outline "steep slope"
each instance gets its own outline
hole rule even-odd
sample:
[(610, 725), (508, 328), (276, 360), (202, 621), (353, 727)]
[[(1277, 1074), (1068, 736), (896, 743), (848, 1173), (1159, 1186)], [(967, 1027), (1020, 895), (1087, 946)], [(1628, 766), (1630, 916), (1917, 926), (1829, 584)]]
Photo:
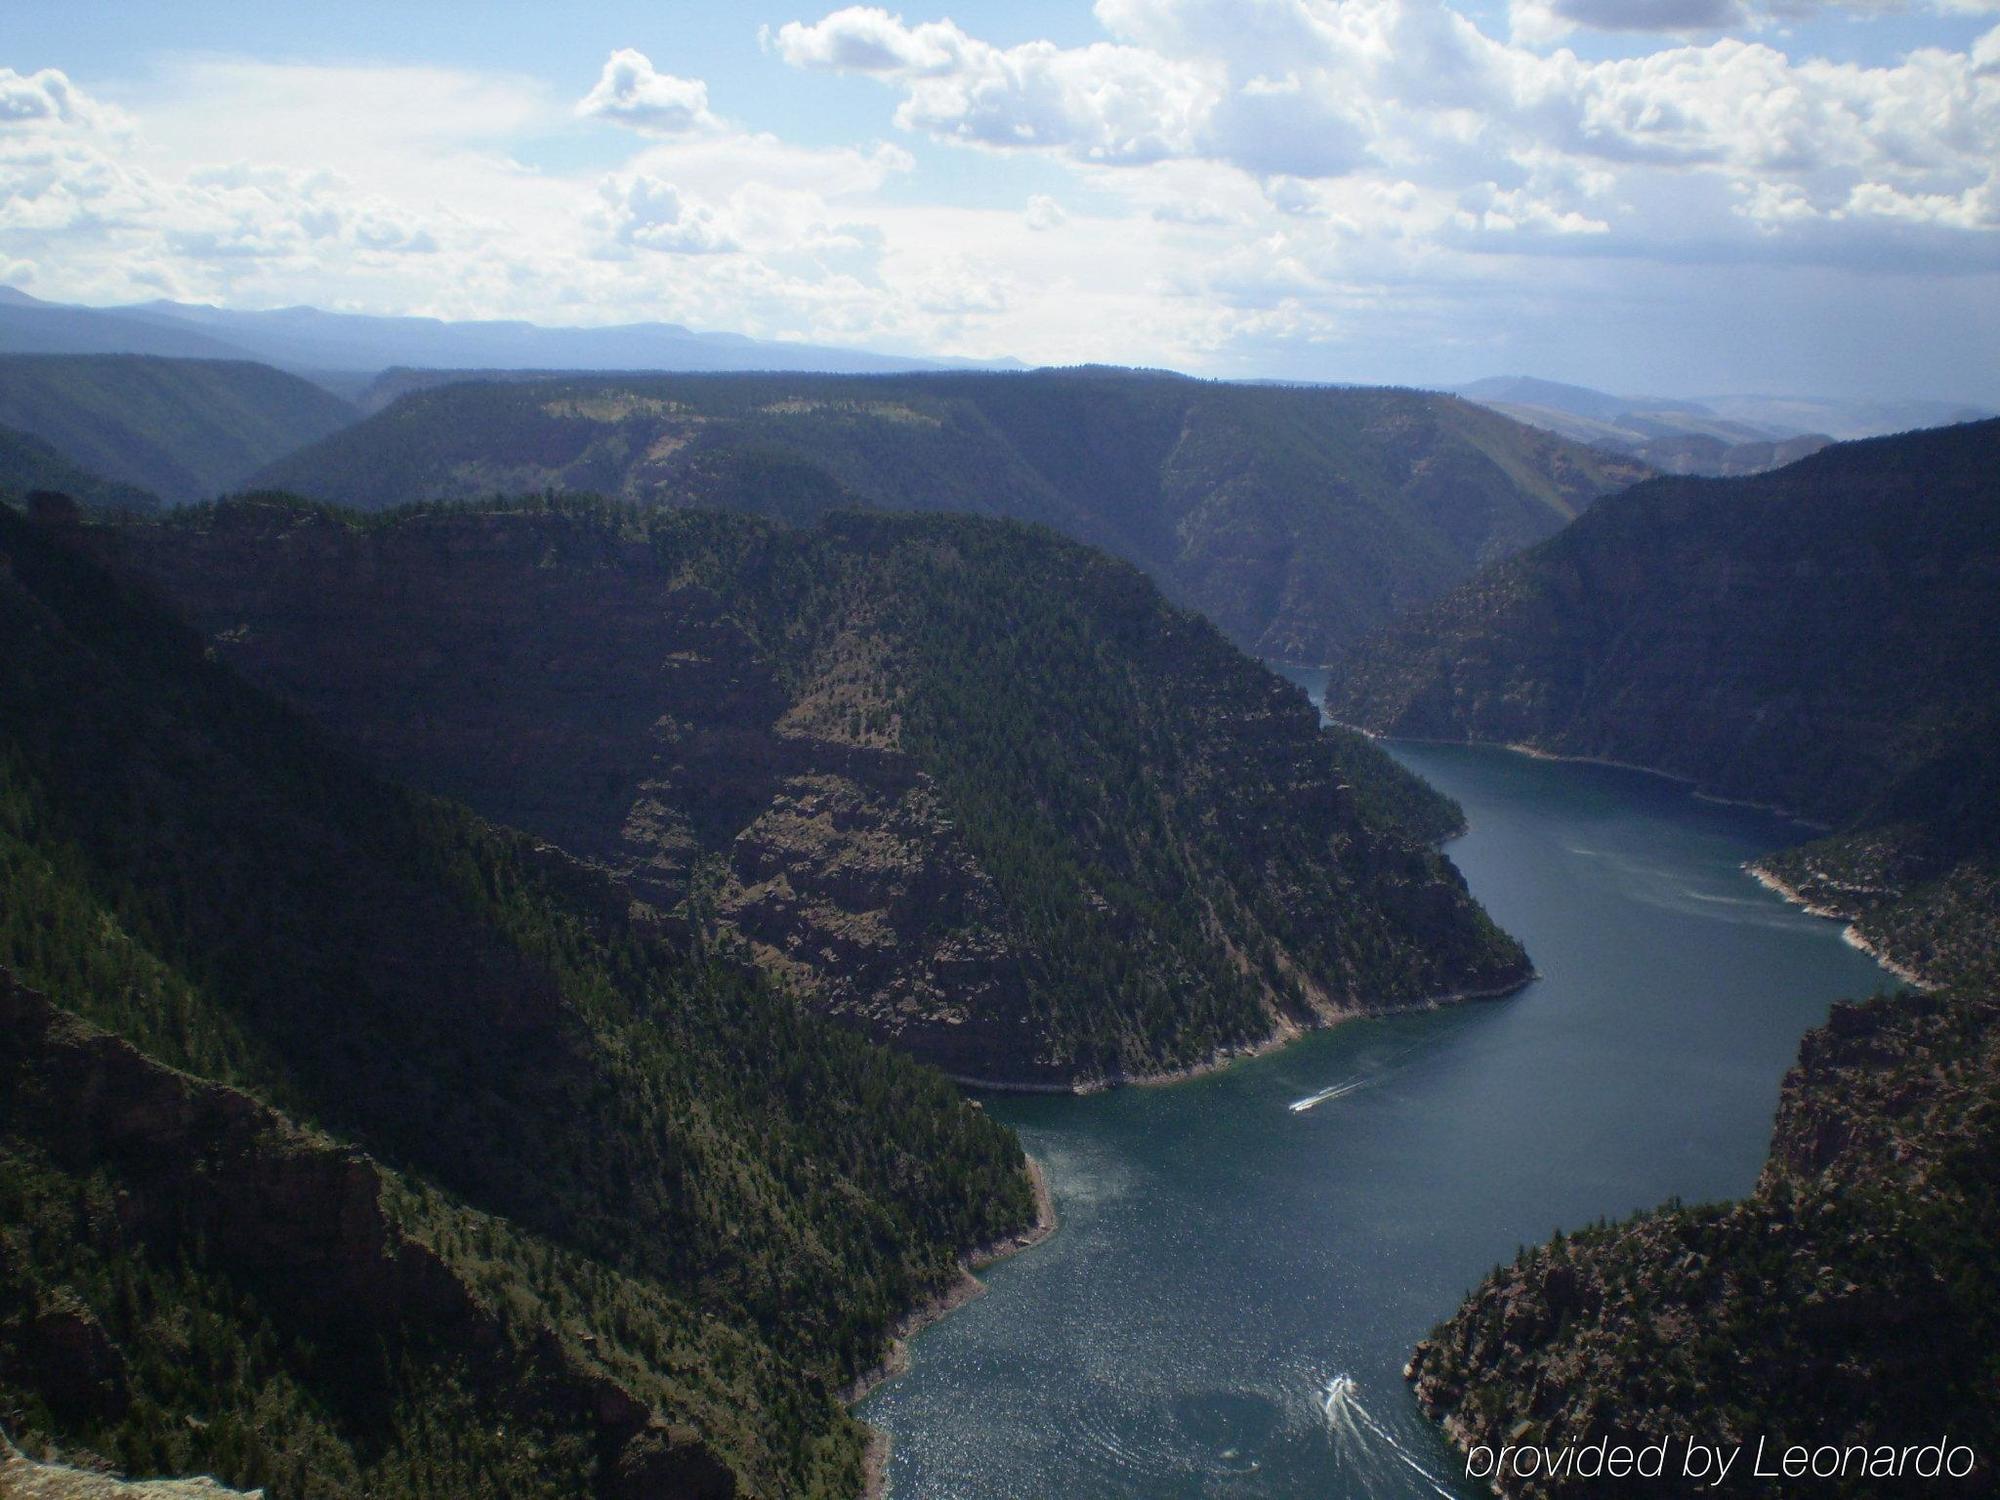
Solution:
[(362, 424), (267, 468), (257, 482), (361, 509), (549, 489), (593, 491), (649, 504), (723, 506), (798, 520), (844, 504), (965, 512), (1041, 522), (1141, 565), (1173, 599), (1199, 609), (1253, 653), (1318, 663), (1403, 608), (1438, 595), (1480, 564), (1549, 535), (1597, 497), (1642, 476), (1641, 466), (1539, 433), (1455, 398), (1405, 391), (1233, 386), (1130, 372), (1086, 370), (1025, 375), (606, 377), (460, 385), (415, 391)]
[[(1377, 641), (1343, 678), (1335, 711), (1404, 732), (1505, 739), (1657, 766), (1718, 792), (1799, 807), (1835, 826), (1829, 837), (1759, 859), (1753, 869), (1787, 894), (1852, 923), (1853, 937), (1928, 989), (1841, 1007), (1807, 1039), (1783, 1093), (1770, 1160), (1755, 1192), (1740, 1203), (1664, 1209), (1559, 1239), (1497, 1270), (1412, 1358), (1418, 1397), (1461, 1446), (1704, 1443), (1767, 1447), (1767, 1466), (1790, 1444), (1837, 1449), (1815, 1490), (1861, 1497), (1925, 1487), (1895, 1456), (1945, 1435), (1976, 1450), (1982, 1467), (1965, 1493), (1991, 1492), (2000, 1306), (2000, 1220), (2000, 699), (2000, 421), (1843, 446), (1758, 480), (1642, 485)], [(1508, 1477), (1506, 1494), (1583, 1497), (1603, 1492), (1595, 1478)], [(1708, 1493), (1673, 1470), (1648, 1493)]]
[(149, 512), (159, 509), (157, 497), (135, 487), (97, 478), (72, 464), (41, 439), (10, 428), (0, 427), (0, 503), (18, 504), (35, 491), (65, 494), (90, 510)]
[(829, 1011), (968, 1078), (1067, 1086), (1185, 1067), (1337, 1016), (1518, 984), (1527, 966), (1432, 847), (1456, 813), (1356, 736), (1324, 735), (1303, 696), (1230, 648), (1205, 622), (1167, 606), (1137, 571), (1040, 530), (974, 519), (829, 513), (807, 529), (725, 514), (571, 502), (397, 513), (372, 521), (272, 501), (234, 504), (116, 533), (118, 553), (175, 599), (225, 659), (409, 777), (592, 860), (653, 909), (711, 911), (770, 969)]
[(355, 419), (352, 408), (320, 388), (294, 376), (252, 363), (113, 355), (84, 356), (28, 355), (0, 357), (0, 423), (34, 435), (82, 468), (107, 479), (143, 488), (171, 502), (191, 501), (226, 492), (274, 458), (333, 433)]
[(137, 1473), (206, 1471), (229, 1483), (318, 1496), (853, 1495), (861, 1484), (862, 1434), (832, 1396), (877, 1359), (898, 1314), (959, 1276), (959, 1252), (1019, 1229), (1035, 1212), (1017, 1145), (931, 1072), (807, 1016), (693, 935), (633, 913), (626, 894), (552, 849), (381, 781), (218, 663), (201, 639), (83, 555), (91, 532), (0, 513), (0, 1049), (0, 1413), (17, 1443)]
[[(1795, 1490), (1749, 1479), (1760, 1439), (1767, 1473), (1796, 1444), (1825, 1464), (1811, 1492), (1854, 1497), (1933, 1492), (1909, 1451), (1945, 1442), (1973, 1451), (1972, 1475), (1951, 1485), (1964, 1494), (1992, 1493), (1992, 1455), (2000, 1446), (1995, 1349), (2000, 1342), (2000, 1210), (2000, 909), (1990, 871), (1978, 889), (1909, 898), (1956, 939), (1927, 976), (1941, 988), (1836, 1007), (1826, 1026), (1808, 1034), (1782, 1094), (1770, 1158), (1753, 1195), (1737, 1203), (1692, 1207), (1677, 1203), (1618, 1225), (1602, 1224), (1530, 1251), (1493, 1273), (1414, 1354), (1409, 1371), (1421, 1402), (1465, 1451), (1511, 1444), (1559, 1450), (1570, 1444), (1668, 1444), (1671, 1462), (1645, 1494), (1710, 1495), (1711, 1484), (1681, 1477), (1681, 1455), (1690, 1439), (1741, 1451), (1736, 1486), (1757, 1494)], [(1583, 1499), (1606, 1492), (1601, 1479), (1508, 1475), (1503, 1494)]]
[(1967, 779), (1995, 734), (2000, 677), (2000, 420), (1837, 446), (1774, 474), (1735, 481), (1654, 480), (1596, 508), (1554, 540), (1498, 566), (1374, 640), (1329, 684), (1328, 707), (1341, 720), (1400, 735), (1522, 743), (1550, 753), (1622, 760), (1690, 779), (1712, 794), (1780, 805), (1828, 823), (1885, 823), (1919, 811), (1992, 821), (1992, 782)]

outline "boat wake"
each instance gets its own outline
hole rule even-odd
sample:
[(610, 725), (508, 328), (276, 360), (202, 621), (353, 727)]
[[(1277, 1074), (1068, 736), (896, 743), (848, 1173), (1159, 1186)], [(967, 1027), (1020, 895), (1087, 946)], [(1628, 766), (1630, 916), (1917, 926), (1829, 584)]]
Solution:
[(1304, 1113), (1325, 1102), (1343, 1097), (1364, 1087), (1369, 1080), (1365, 1077), (1355, 1077), (1294, 1101), (1288, 1106), (1291, 1113)]
[(1456, 1500), (1454, 1491), (1413, 1456), (1396, 1437), (1371, 1414), (1361, 1400), (1357, 1381), (1344, 1374), (1333, 1377), (1327, 1384), (1322, 1395), (1322, 1410), (1336, 1442), (1357, 1467), (1371, 1467), (1387, 1455), (1414, 1472), (1442, 1500)]

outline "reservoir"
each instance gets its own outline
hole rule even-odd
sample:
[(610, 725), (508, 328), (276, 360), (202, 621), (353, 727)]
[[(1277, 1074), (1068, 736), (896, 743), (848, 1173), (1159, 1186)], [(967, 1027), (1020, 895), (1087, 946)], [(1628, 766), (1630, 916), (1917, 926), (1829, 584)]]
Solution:
[(1893, 982), (1829, 923), (1787, 906), (1740, 871), (1742, 861), (1807, 836), (1774, 815), (1696, 800), (1684, 786), (1632, 771), (1543, 761), (1492, 748), (1392, 744), (1395, 757), (1462, 802), (1472, 827), (1449, 851), (1494, 917), (1525, 943), (1542, 977), (1515, 997), (1345, 1025), (1201, 1080), (1088, 1097), (990, 1098), (988, 1106), (1047, 1167), (1062, 1225), (1054, 1239), (987, 1272), (990, 1292), (916, 1338), (909, 1373), (877, 1389), (859, 1413), (891, 1434), (894, 1500), (1238, 1496), (1314, 1500), (1475, 1495), (1400, 1378), (1409, 1350), (1491, 1266), (1553, 1232), (1660, 1204), (1740, 1195), (1753, 1185), (1765, 1154), (1780, 1083), (1801, 1038), (1837, 998), (1865, 996)]

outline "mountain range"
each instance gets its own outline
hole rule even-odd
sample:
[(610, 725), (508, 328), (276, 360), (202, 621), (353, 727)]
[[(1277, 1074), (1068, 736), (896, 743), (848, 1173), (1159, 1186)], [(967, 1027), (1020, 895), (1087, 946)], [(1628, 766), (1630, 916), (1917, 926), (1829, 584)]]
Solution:
[(984, 362), (894, 356), (811, 344), (757, 340), (738, 334), (697, 332), (675, 324), (647, 323), (593, 327), (548, 327), (521, 321), (462, 321), (331, 312), (307, 306), (252, 312), (166, 300), (101, 309), (49, 302), (0, 286), (0, 353), (137, 353), (187, 358), (253, 360), (312, 377), (344, 397), (353, 397), (375, 374), (390, 367), (654, 370), (802, 370), (852, 373), (1016, 366), (1014, 361)]
[(1458, 393), (1516, 419), (1610, 451), (1624, 453), (1664, 473), (1733, 476), (1762, 472), (1789, 464), (1835, 441), (1948, 425), (1993, 416), (1994, 412), (1960, 403), (1928, 401), (1881, 401), (1717, 395), (1698, 399), (1627, 397), (1526, 376), (1486, 378), (1457, 388)]
[(1535, 431), (1456, 398), (1414, 391), (1237, 386), (1141, 372), (1085, 369), (1028, 373), (891, 376), (603, 376), (413, 388), (374, 416), (265, 468), (252, 482), (361, 509), (547, 490), (592, 492), (652, 505), (723, 506), (795, 521), (843, 507), (957, 511), (1035, 521), (1140, 564), (1173, 599), (1201, 610), (1252, 653), (1310, 664), (1328, 659), (1369, 628), (1453, 585), (1481, 563), (1551, 534), (1597, 498), (1646, 473), (1642, 466)]

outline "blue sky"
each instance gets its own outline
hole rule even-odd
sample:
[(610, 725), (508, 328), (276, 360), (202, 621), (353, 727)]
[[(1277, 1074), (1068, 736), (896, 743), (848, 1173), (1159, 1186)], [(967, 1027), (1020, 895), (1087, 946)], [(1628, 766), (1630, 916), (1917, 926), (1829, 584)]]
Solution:
[(1638, 393), (1788, 392), (2000, 401), (2000, 0), (1810, 5), (1802, 0), (994, 0), (926, 9), (735, 4), (460, 5), (431, 0), (299, 8), (223, 0), (100, 4), (17, 12), (0, 35), (0, 278), (47, 298), (106, 303), (148, 298), (591, 323), (645, 319), (898, 351), (1164, 365), (1208, 374), (1441, 384), (1517, 370)]

